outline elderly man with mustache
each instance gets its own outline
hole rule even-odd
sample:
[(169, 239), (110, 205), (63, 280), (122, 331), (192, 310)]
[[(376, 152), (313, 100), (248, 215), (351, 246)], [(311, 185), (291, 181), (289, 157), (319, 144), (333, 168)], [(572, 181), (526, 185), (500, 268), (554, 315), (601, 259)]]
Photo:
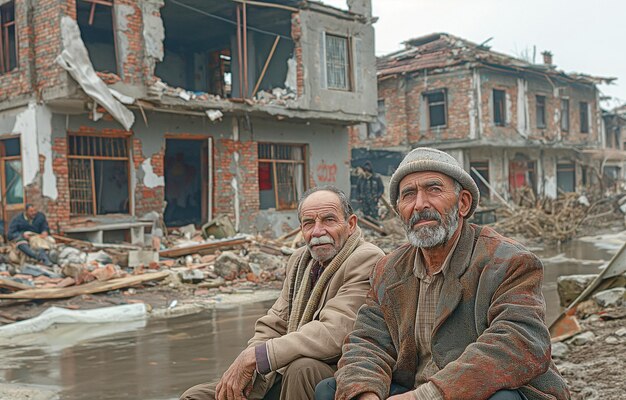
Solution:
[(390, 182), (391, 201), (405, 226), (408, 242), (379, 261), (373, 273), (372, 286), (366, 304), (360, 309), (354, 330), (346, 339), (336, 378), (322, 381), (316, 389), (316, 399), (456, 400), (473, 399), (509, 400), (570, 399), (567, 387), (551, 359), (550, 337), (544, 321), (545, 305), (541, 289), (544, 267), (535, 255), (518, 243), (500, 235), (491, 229), (466, 222), (479, 203), (479, 190), (469, 174), (448, 154), (431, 148), (418, 148), (411, 151), (400, 164)]
[(302, 196), (298, 206), (298, 215), (305, 245), (289, 258), (285, 281), (279, 298), (267, 313), (256, 322), (254, 337), (249, 341), (247, 349), (243, 351), (224, 374), (217, 384), (204, 384), (193, 387), (181, 396), (181, 400), (236, 399), (313, 399), (316, 385), (323, 379), (333, 376), (345, 336), (352, 330), (358, 309), (363, 305), (369, 288), (369, 278), (375, 264), (384, 254), (378, 247), (364, 241), (348, 198), (342, 191), (332, 186), (312, 188)]

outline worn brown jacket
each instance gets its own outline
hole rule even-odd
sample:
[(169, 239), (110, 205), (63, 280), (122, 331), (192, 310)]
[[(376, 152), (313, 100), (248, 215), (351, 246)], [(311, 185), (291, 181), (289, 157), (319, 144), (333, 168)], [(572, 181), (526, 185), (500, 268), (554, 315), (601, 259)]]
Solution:
[(326, 287), (312, 321), (303, 325), (298, 331), (287, 333), (287, 327), (289, 319), (289, 300), (292, 272), (306, 247), (298, 249), (289, 259), (286, 273), (287, 279), (284, 284), (280, 296), (265, 316), (256, 321), (254, 337), (249, 341), (249, 347), (267, 341), (268, 357), (273, 371), (279, 370), (298, 358), (305, 357), (321, 360), (333, 364), (338, 360), (341, 354), (341, 346), (346, 335), (352, 330), (358, 309), (364, 304), (369, 287), (369, 278), (376, 263), (384, 254), (378, 247), (361, 240), (359, 245), (339, 268)]
[[(465, 223), (449, 267), (444, 273), (444, 281), (437, 307), (431, 347), (433, 359), (440, 370), (430, 378), (447, 400), (487, 399), (498, 390), (519, 388), (529, 400), (544, 399), (570, 399), (569, 391), (551, 359), (550, 335), (544, 322), (545, 304), (541, 290), (543, 267), (539, 259), (521, 245), (498, 234), (492, 229)], [(391, 382), (414, 389), (418, 355), (415, 334), (415, 326), (419, 283), (413, 272), (417, 249), (407, 244), (382, 259), (376, 266), (367, 302), (359, 312), (354, 330), (346, 339), (337, 374), (337, 400), (347, 400), (365, 392), (374, 392), (382, 399), (387, 399)]]

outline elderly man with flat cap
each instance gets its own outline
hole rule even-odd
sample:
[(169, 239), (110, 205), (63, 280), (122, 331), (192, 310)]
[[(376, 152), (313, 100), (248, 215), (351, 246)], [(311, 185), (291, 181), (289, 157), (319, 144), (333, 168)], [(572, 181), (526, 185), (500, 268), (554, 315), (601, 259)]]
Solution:
[(372, 277), (372, 287), (366, 303), (359, 311), (354, 330), (346, 339), (335, 377), (321, 382), (316, 389), (316, 399), (358, 400), (381, 399), (511, 400), (570, 399), (569, 391), (551, 359), (550, 335), (544, 321), (545, 303), (541, 290), (543, 267), (539, 259), (522, 245), (497, 233), (491, 228), (478, 226), (467, 222), (479, 203), (479, 190), (469, 174), (449, 154), (430, 148), (416, 148), (405, 157), (392, 177), (390, 184), (390, 198), (406, 229), (408, 242), (378, 262)]

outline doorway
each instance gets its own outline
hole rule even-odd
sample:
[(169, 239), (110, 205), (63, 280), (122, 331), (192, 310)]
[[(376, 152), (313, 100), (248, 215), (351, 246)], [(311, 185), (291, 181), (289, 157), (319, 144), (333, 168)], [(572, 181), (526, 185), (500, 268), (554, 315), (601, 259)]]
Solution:
[(211, 161), (212, 147), (210, 138), (202, 138), (179, 139), (167, 138), (166, 143), (164, 171), (165, 179), (165, 199), (167, 203), (164, 215), (164, 221), (168, 227), (177, 227), (192, 224), (199, 226), (211, 219), (211, 206), (212, 170)]

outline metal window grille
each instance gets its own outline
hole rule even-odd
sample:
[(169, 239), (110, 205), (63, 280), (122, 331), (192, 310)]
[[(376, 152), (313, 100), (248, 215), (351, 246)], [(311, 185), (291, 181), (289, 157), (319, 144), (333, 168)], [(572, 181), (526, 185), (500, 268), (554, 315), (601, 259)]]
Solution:
[(326, 34), (325, 36), (326, 40), (325, 46), (326, 50), (326, 67), (327, 87), (331, 89), (335, 89), (350, 90), (350, 68), (349, 45), (349, 38)]
[(98, 215), (98, 200), (103, 189), (102, 184), (96, 176), (96, 163), (119, 162), (125, 162), (128, 166), (129, 160), (128, 138), (120, 137), (76, 135), (70, 134), (68, 138), (68, 155), (70, 202), (70, 214), (74, 216), (83, 215)]
[(259, 169), (269, 167), (269, 175), (263, 178), (259, 174), (259, 179), (269, 179), (269, 182), (260, 182), (260, 190), (272, 191), (271, 201), (261, 199), (261, 208), (265, 209), (270, 208), (275, 208), (279, 210), (296, 209), (298, 200), (306, 189), (306, 145), (277, 144), (263, 143), (258, 143), (258, 155)]
[(18, 63), (17, 44), (17, 37), (15, 17), (15, 2), (12, 1), (0, 6), (0, 74), (6, 73), (16, 68)]

